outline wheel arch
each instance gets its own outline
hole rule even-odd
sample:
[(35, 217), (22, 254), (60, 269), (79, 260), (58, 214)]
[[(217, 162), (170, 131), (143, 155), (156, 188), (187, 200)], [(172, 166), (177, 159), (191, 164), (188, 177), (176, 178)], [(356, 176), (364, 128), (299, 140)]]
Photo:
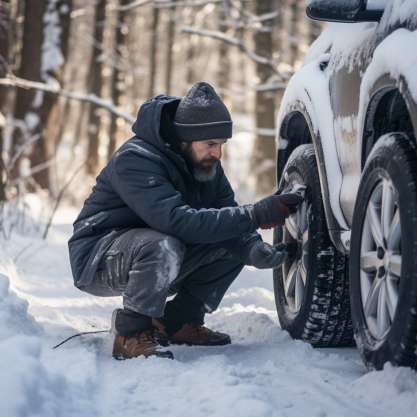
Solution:
[(400, 132), (404, 133), (416, 144), (417, 120), (417, 107), (409, 89), (406, 80), (402, 77), (396, 80), (389, 75), (384, 75), (378, 79), (369, 91), (369, 100), (366, 104), (366, 109), (363, 113), (363, 117), (359, 122), (362, 127), (362, 131), (359, 137), (361, 138), (360, 145), (361, 171), (363, 171), (367, 158), (380, 137), (389, 132)]
[(334, 214), (330, 199), (328, 175), (325, 160), (322, 141), (317, 125), (313, 120), (307, 108), (303, 102), (297, 100), (287, 107), (285, 115), (281, 116), (277, 131), (277, 170), (276, 174), (277, 182), (279, 185), (280, 174), (283, 170), (293, 150), (298, 146), (309, 143), (313, 144), (316, 157), (325, 214), (330, 237), (336, 248), (342, 252), (346, 252), (340, 238), (340, 234), (343, 229)]

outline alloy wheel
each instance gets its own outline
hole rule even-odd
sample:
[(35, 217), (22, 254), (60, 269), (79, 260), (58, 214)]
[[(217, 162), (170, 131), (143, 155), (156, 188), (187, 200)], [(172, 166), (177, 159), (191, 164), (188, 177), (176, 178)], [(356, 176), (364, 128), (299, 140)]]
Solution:
[(398, 202), (398, 193), (390, 179), (382, 178), (375, 187), (368, 202), (362, 233), (360, 260), (360, 289), (364, 316), (370, 332), (376, 340), (384, 340), (390, 329), (394, 320), (399, 298), (399, 287), (401, 276), (402, 257), (401, 252), (401, 229), (400, 212)]

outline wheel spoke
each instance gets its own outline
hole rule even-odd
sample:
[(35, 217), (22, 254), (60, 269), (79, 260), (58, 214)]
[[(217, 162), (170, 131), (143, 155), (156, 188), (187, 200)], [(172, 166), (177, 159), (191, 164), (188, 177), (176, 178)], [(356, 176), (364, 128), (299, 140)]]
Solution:
[(375, 278), (372, 284), (366, 300), (364, 308), (364, 312), (367, 317), (371, 317), (376, 315), (377, 311), (379, 294), (380, 291), (381, 281), (380, 279)]
[(285, 282), (285, 294), (287, 298), (293, 298), (294, 296), (295, 287), (296, 283), (297, 267), (297, 262), (294, 262), (291, 266), (287, 276), (287, 278)]
[(302, 302), (304, 294), (304, 284), (302, 279), (300, 269), (301, 271), (301, 267), (299, 267), (296, 274), (296, 278), (295, 299), (295, 306), (297, 310), (298, 311), (301, 307)]
[(377, 256), (377, 252), (375, 251), (369, 251), (364, 253), (365, 254), (361, 256), (361, 263), (360, 261), (361, 269), (365, 272), (370, 273), (375, 272), (378, 268), (380, 261)]
[(301, 206), (299, 210), (298, 211), (299, 215), (298, 226), (299, 224), (299, 229), (302, 235), (305, 231), (306, 231), (308, 226), (307, 217), (307, 205), (305, 201), (301, 204)]
[(298, 226), (296, 222), (296, 216), (295, 214), (290, 216), (285, 220), (285, 226), (289, 232), (293, 239), (298, 240), (298, 236), (299, 232), (298, 230)]
[(389, 271), (394, 275), (399, 278), (401, 277), (401, 273), (402, 257), (401, 255), (391, 255), (389, 259)]
[(381, 338), (389, 328), (391, 323), (388, 312), (388, 305), (386, 293), (386, 289), (385, 280), (380, 280), (381, 282), (378, 298), (377, 317), (377, 328), (378, 334)]
[(381, 209), (381, 217), (382, 233), (382, 237), (387, 240), (389, 235), (390, 227), (393, 217), (395, 208), (394, 193), (388, 181), (384, 179), (383, 184), (382, 196)]
[(401, 240), (401, 227), (399, 213), (399, 209), (397, 208), (390, 225), (388, 234), (387, 239), (387, 245), (388, 249), (393, 250), (398, 250), (400, 246)]
[(393, 322), (396, 309), (398, 302), (398, 286), (397, 282), (399, 282), (394, 278), (393, 280), (391, 276), (387, 276), (386, 285), (387, 306), (390, 317), (391, 322)]
[(307, 271), (306, 271), (304, 263), (301, 260), (299, 270), (301, 278), (303, 282), (304, 286), (305, 287), (307, 283)]
[(373, 238), (377, 246), (384, 247), (383, 243), (382, 228), (380, 219), (377, 210), (372, 202), (370, 201), (368, 206), (367, 213), (367, 217), (370, 227)]

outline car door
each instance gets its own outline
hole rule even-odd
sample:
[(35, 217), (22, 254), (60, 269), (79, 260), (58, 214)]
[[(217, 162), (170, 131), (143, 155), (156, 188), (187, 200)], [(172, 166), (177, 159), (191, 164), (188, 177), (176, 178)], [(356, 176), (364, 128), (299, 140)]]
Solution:
[[(343, 213), (350, 226), (352, 222), (354, 205), (360, 178), (360, 159), (357, 154), (358, 134), (358, 119), (360, 88), (362, 77), (371, 59), (378, 41), (378, 22), (362, 22), (360, 23), (338, 24), (346, 37), (346, 47), (342, 50), (332, 51), (329, 67), (331, 73), (329, 83), (330, 94), (334, 120), (334, 133), (340, 166), (343, 178), (340, 193), (340, 202)], [(380, 9), (388, 0), (368, 0), (367, 5), (371, 10)]]

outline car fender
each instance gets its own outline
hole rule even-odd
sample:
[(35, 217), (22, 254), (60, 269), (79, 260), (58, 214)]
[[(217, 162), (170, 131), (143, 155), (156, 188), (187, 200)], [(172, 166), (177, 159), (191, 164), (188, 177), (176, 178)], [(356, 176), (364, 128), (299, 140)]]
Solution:
[[(364, 149), (366, 145), (366, 141), (371, 131), (377, 106), (383, 96), (390, 91), (395, 89), (400, 92), (406, 104), (415, 133), (417, 130), (417, 84), (415, 81), (415, 69), (417, 66), (417, 57), (415, 53), (417, 49), (417, 31), (411, 31), (402, 28), (395, 31), (381, 42), (375, 50), (372, 60), (363, 75), (360, 89), (360, 93), (358, 117), (358, 138), (356, 151), (358, 160), (361, 161), (360, 168), (362, 169), (365, 162), (364, 157)], [(398, 43), (401, 47), (401, 59), (396, 59), (396, 52), (394, 46)], [(362, 173), (358, 171), (358, 176)]]
[(329, 54), (324, 54), (317, 59), (313, 60), (300, 69), (290, 80), (283, 97), (278, 115), (277, 122), (278, 129), (276, 138), (278, 150), (285, 149), (288, 144), (286, 139), (281, 137), (281, 127), (287, 118), (294, 112), (300, 112), (304, 117), (309, 128), (317, 159), (327, 224), (333, 241), (338, 248), (342, 249), (339, 236), (341, 231), (349, 229), (341, 209), (339, 197), (342, 181), (342, 173), (340, 167), (334, 137), (333, 114), (330, 102), (328, 74), (322, 64), (328, 62)]

